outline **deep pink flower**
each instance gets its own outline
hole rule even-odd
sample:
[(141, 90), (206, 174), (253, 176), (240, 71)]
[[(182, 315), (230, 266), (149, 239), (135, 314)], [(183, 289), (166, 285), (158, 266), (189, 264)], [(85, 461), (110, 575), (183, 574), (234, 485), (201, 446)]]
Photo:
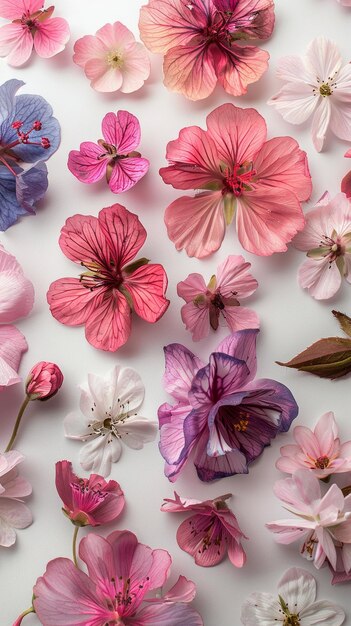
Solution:
[(61, 232), (59, 244), (66, 257), (87, 269), (79, 278), (62, 278), (51, 284), (47, 294), (47, 298), (52, 315), (60, 322), (69, 326), (86, 325), (86, 339), (95, 347), (104, 350), (115, 351), (126, 342), (131, 331), (131, 313), (133, 309), (142, 319), (154, 324), (164, 314), (170, 302), (164, 297), (167, 286), (167, 276), (163, 267), (158, 264), (148, 264), (148, 260), (144, 258), (130, 263), (145, 242), (146, 232), (137, 216), (117, 203), (100, 211), (98, 218), (91, 216), (75, 215), (67, 220)]
[(63, 375), (59, 367), (55, 364), (50, 362), (42, 361), (32, 367), (28, 375), (26, 383), (26, 393), (30, 398), (32, 400), (47, 400), (56, 394), (62, 385), (63, 381)]
[(113, 92), (119, 90), (124, 93), (134, 92), (142, 87), (150, 72), (150, 62), (148, 54), (144, 46), (140, 43), (136, 42), (133, 33), (120, 22), (116, 22), (112, 24), (106, 24), (96, 32), (95, 36), (87, 35), (77, 40), (74, 46), (74, 52), (73, 61), (83, 69), (87, 77), (91, 82), (91, 87), (100, 92)]
[(217, 267), (217, 275), (213, 275), (207, 286), (201, 275), (196, 273), (189, 275), (186, 280), (177, 284), (177, 294), (187, 302), (181, 309), (182, 319), (187, 329), (191, 331), (193, 340), (197, 341), (205, 337), (209, 334), (210, 325), (216, 331), (218, 327), (221, 315), (231, 331), (259, 328), (259, 319), (255, 312), (240, 306), (239, 300), (250, 296), (258, 288), (258, 283), (248, 271), (251, 265), (240, 256), (231, 255)]
[(236, 517), (226, 504), (226, 500), (230, 498), (231, 494), (220, 496), (212, 500), (203, 501), (186, 499), (181, 499), (178, 494), (174, 491), (174, 499), (165, 499), (160, 511), (171, 512), (183, 512), (192, 511), (196, 513), (185, 519), (179, 527), (177, 533), (177, 541), (181, 549), (193, 556), (197, 565), (208, 567), (216, 565), (221, 562), (227, 553), (233, 565), (240, 568), (245, 564), (246, 556), (241, 544), (241, 539), (246, 538), (239, 527)]
[(87, 564), (88, 575), (76, 567), (70, 559), (58, 558), (48, 563), (45, 574), (37, 580), (34, 590), (34, 607), (38, 617), (43, 626), (119, 626), (202, 626), (203, 622), (199, 614), (187, 605), (195, 596), (195, 585), (182, 576), (168, 594), (161, 598), (147, 597), (148, 593), (163, 586), (167, 579), (171, 563), (171, 557), (164, 549), (153, 550), (147, 546), (139, 543), (135, 535), (128, 531), (116, 531), (105, 538), (91, 533), (80, 542), (79, 549), (80, 558)]
[(32, 490), (31, 485), (23, 478), (18, 475), (18, 464), (24, 460), (24, 455), (12, 449), (11, 451), (0, 454), (0, 546), (8, 547), (14, 544), (16, 540), (16, 534), (14, 528), (22, 529), (28, 527), (32, 522), (32, 515), (29, 509), (23, 502), (23, 498), (31, 494)]
[(236, 212), (236, 225), (239, 241), (246, 250), (263, 256), (287, 250), (287, 244), (305, 224), (300, 202), (309, 199), (311, 191), (311, 178), (309, 173), (306, 154), (299, 147), (296, 141), (288, 136), (266, 141), (267, 130), (265, 121), (256, 110), (238, 108), (231, 104), (223, 104), (207, 116), (207, 132), (196, 126), (181, 129), (178, 139), (168, 143), (166, 156), (171, 165), (160, 170), (164, 182), (178, 189), (192, 189), (200, 191), (194, 197), (184, 196), (171, 203), (166, 210), (165, 217), (168, 234), (178, 250), (185, 248), (188, 255), (200, 258), (210, 255), (219, 248), (224, 237), (226, 228), (232, 221)]
[(67, 164), (70, 171), (82, 182), (90, 184), (96, 182), (105, 176), (110, 188), (113, 193), (120, 193), (126, 191), (135, 185), (147, 172), (149, 168), (149, 161), (141, 157), (140, 153), (135, 151), (140, 142), (141, 136), (140, 125), (138, 119), (126, 111), (119, 111), (115, 114), (111, 112), (105, 115), (102, 122), (102, 132), (104, 139), (99, 139), (98, 143), (84, 142), (80, 145), (80, 150), (70, 151)]
[(62, 18), (52, 18), (55, 7), (51, 6), (47, 9), (43, 9), (44, 0), (0, 0), (0, 16), (13, 22), (0, 27), (0, 57), (8, 57), (8, 63), (16, 67), (24, 64), (31, 55), (33, 48), (40, 57), (49, 58), (57, 54), (63, 50), (70, 37), (70, 31), (67, 21)]
[(232, 95), (239, 96), (246, 93), (248, 85), (258, 80), (267, 69), (269, 54), (255, 46), (241, 45), (241, 42), (253, 39), (266, 39), (271, 35), (274, 24), (274, 0), (149, 0), (149, 3), (141, 8), (139, 26), (142, 40), (152, 52), (164, 54), (164, 83), (169, 89), (183, 94), (193, 100), (205, 98), (211, 94), (218, 80), (225, 90)]

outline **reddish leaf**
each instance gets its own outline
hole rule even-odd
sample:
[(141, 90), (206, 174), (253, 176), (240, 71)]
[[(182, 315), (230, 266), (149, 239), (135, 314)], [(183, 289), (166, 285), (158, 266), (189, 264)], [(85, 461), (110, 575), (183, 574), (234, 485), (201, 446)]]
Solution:
[(338, 321), (342, 330), (350, 337), (351, 337), (351, 318), (344, 314), (335, 310), (331, 311)]
[(287, 363), (277, 362), (280, 365), (312, 373), (322, 378), (334, 379), (345, 375), (351, 371), (351, 339), (347, 339), (336, 337), (323, 338), (310, 346)]

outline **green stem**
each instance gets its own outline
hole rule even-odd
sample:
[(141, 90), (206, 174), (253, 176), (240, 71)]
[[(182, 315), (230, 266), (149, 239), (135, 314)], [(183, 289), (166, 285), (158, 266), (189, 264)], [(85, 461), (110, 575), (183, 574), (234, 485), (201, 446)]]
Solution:
[(31, 613), (35, 613), (35, 611), (33, 607), (31, 607), (25, 611), (19, 616), (18, 620), (21, 620), (17, 623), (19, 624), (21, 623), (23, 618)]
[(73, 537), (72, 547), (73, 555), (73, 560), (76, 567), (78, 568), (77, 553), (76, 547), (78, 531), (79, 531), (79, 526), (75, 526)]
[(26, 396), (20, 408), (15, 424), (11, 438), (6, 448), (5, 452), (7, 452), (11, 450), (17, 435), (21, 420), (25, 410), (27, 406), (30, 401), (30, 397)]

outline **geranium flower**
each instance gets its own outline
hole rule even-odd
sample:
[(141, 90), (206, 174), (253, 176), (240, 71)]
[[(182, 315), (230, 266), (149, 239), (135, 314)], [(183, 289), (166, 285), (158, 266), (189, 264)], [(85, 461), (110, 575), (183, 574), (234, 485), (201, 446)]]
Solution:
[(33, 306), (34, 300), (34, 289), (32, 283), (24, 275), (22, 268), (15, 258), (10, 254), (0, 244), (0, 390), (4, 387), (18, 383), (21, 380), (17, 373), (23, 352), (27, 350), (27, 343), (22, 333), (14, 326), (10, 323), (29, 314)]
[(344, 140), (351, 140), (351, 116), (350, 112), (351, 98), (351, 67), (349, 62), (342, 67), (342, 58), (336, 44), (322, 37), (318, 37), (311, 42), (304, 58), (291, 56), (280, 59), (277, 70), (277, 76), (286, 83), (282, 89), (268, 101), (282, 116), (285, 120), (293, 124), (301, 124), (312, 116), (312, 137), (315, 148), (319, 152), (323, 149), (328, 129), (332, 131), (336, 136)]
[(316, 601), (316, 580), (311, 574), (301, 568), (292, 568), (287, 570), (278, 584), (277, 597), (267, 593), (253, 593), (242, 606), (241, 621), (244, 626), (286, 626), (310, 626), (314, 624), (322, 624), (326, 626), (339, 626), (345, 621), (345, 613), (340, 607), (328, 601)]
[(220, 316), (222, 316), (229, 328), (234, 331), (250, 328), (259, 328), (259, 319), (255, 312), (240, 306), (239, 299), (248, 297), (257, 289), (258, 283), (248, 271), (252, 264), (244, 261), (243, 257), (231, 255), (217, 267), (217, 275), (212, 276), (207, 286), (202, 276), (197, 273), (190, 274), (185, 281), (178, 283), (177, 288), (177, 294), (187, 302), (181, 309), (182, 319), (187, 329), (191, 331), (193, 340), (197, 341), (205, 337), (209, 334), (210, 327), (216, 331), (218, 327)]
[(67, 220), (61, 232), (59, 244), (66, 257), (87, 269), (79, 278), (64, 278), (57, 280), (50, 285), (47, 296), (52, 315), (63, 324), (74, 326), (86, 324), (86, 338), (91, 345), (102, 350), (115, 351), (127, 341), (131, 331), (131, 311), (135, 311), (141, 318), (153, 324), (164, 314), (170, 302), (165, 297), (167, 278), (164, 268), (158, 264), (148, 264), (148, 260), (144, 258), (130, 263), (142, 246), (146, 238), (146, 232), (137, 216), (117, 203), (100, 211), (98, 218), (91, 216), (75, 215)]
[(275, 534), (275, 538), (278, 543), (289, 544), (298, 541), (302, 542), (300, 552), (305, 558), (312, 559), (316, 568), (319, 569), (327, 559), (335, 571), (337, 559), (336, 548), (343, 545), (343, 559), (345, 571), (349, 572), (351, 568), (351, 520), (350, 516), (351, 504), (351, 495), (344, 497), (343, 491), (334, 483), (322, 498), (319, 480), (308, 469), (298, 469), (291, 478), (277, 481), (274, 486), (275, 495), (284, 503), (287, 510), (298, 518), (284, 519), (267, 523), (266, 527)]
[(269, 54), (255, 46), (241, 45), (241, 42), (254, 39), (266, 39), (271, 35), (274, 24), (274, 4), (273, 0), (169, 0), (149, 0), (149, 3), (141, 8), (139, 25), (141, 38), (150, 51), (164, 55), (164, 83), (169, 89), (183, 94), (191, 100), (203, 99), (211, 94), (218, 81), (229, 94), (239, 96), (246, 93), (248, 85), (258, 80), (267, 69)]
[(139, 417), (137, 413), (144, 399), (144, 386), (140, 377), (132, 368), (122, 368), (115, 366), (105, 377), (89, 374), (87, 384), (81, 386), (80, 412), (70, 413), (64, 420), (65, 435), (69, 438), (88, 442), (83, 447), (80, 454), (80, 463), (85, 470), (100, 473), (105, 477), (111, 473), (111, 464), (118, 461), (122, 452), (122, 441), (131, 448), (136, 449), (142, 448), (144, 443), (151, 441), (155, 438), (157, 430), (156, 424), (143, 417)]
[(47, 9), (43, 9), (45, 0), (0, 0), (0, 17), (11, 20), (12, 23), (0, 27), (0, 57), (8, 57), (8, 63), (15, 67), (23, 65), (31, 56), (33, 48), (40, 57), (49, 58), (57, 54), (63, 50), (70, 37), (70, 31), (67, 21), (62, 18), (52, 18), (55, 7), (51, 6)]
[(177, 542), (181, 549), (193, 556), (196, 564), (205, 567), (211, 567), (221, 562), (227, 553), (233, 565), (240, 568), (245, 564), (246, 556), (241, 544), (242, 538), (248, 538), (242, 533), (234, 513), (227, 507), (226, 500), (230, 498), (231, 494), (220, 496), (212, 500), (201, 501), (197, 500), (183, 499), (175, 491), (173, 499), (165, 499), (160, 511), (169, 512), (183, 512), (192, 511), (196, 513), (185, 519), (179, 527), (177, 533)]
[(28, 527), (32, 522), (32, 515), (28, 507), (24, 504), (22, 499), (31, 494), (32, 490), (31, 485), (23, 478), (18, 475), (18, 464), (24, 460), (24, 456), (18, 452), (14, 450), (0, 454), (0, 546), (9, 547), (15, 543), (16, 539), (16, 533), (14, 529), (22, 529)]
[(74, 46), (74, 52), (73, 61), (83, 69), (87, 77), (91, 82), (91, 87), (100, 92), (113, 92), (119, 90), (124, 93), (134, 92), (142, 87), (150, 72), (150, 62), (148, 54), (144, 46), (140, 43), (136, 42), (133, 33), (120, 22), (116, 22), (112, 24), (107, 24), (98, 30), (94, 36), (88, 35), (77, 40)]
[[(44, 197), (48, 185), (47, 178), (47, 169), (44, 162), (57, 150), (60, 142), (60, 129), (58, 121), (52, 116), (52, 108), (43, 97), (30, 94), (16, 96), (16, 92), (25, 83), (14, 79), (6, 82), (0, 86), (0, 230), (3, 231), (16, 222), (19, 216), (35, 213), (35, 204)], [(32, 163), (36, 164), (26, 169), (22, 167)]]
[(70, 151), (67, 164), (70, 171), (82, 182), (90, 184), (96, 182), (105, 176), (110, 188), (113, 193), (120, 193), (126, 191), (135, 185), (147, 172), (149, 168), (149, 161), (141, 157), (140, 153), (134, 150), (139, 146), (141, 136), (140, 125), (138, 119), (126, 111), (118, 111), (117, 114), (109, 113), (102, 120), (102, 133), (105, 139), (100, 139), (97, 144), (90, 142), (82, 142), (79, 151)]
[(308, 259), (299, 267), (298, 278), (301, 287), (307, 289), (311, 296), (318, 300), (331, 298), (339, 290), (343, 276), (349, 284), (351, 280), (351, 201), (341, 192), (332, 199), (327, 191), (311, 211), (306, 214), (306, 225), (303, 231), (296, 236), (293, 243), (297, 249), (307, 252)]
[(296, 444), (283, 446), (280, 450), (281, 456), (276, 463), (276, 467), (280, 470), (292, 474), (299, 468), (308, 468), (318, 479), (324, 479), (335, 473), (343, 473), (351, 471), (351, 441), (341, 444), (338, 435), (338, 429), (333, 412), (328, 412), (321, 416), (313, 431), (304, 426), (295, 426), (293, 433)]
[(236, 212), (236, 227), (240, 243), (248, 251), (262, 256), (287, 250), (287, 244), (305, 224), (300, 202), (308, 199), (311, 192), (311, 178), (309, 173), (306, 154), (299, 147), (296, 141), (288, 136), (266, 141), (266, 122), (255, 109), (243, 109), (224, 103), (207, 116), (207, 132), (196, 126), (181, 129), (178, 139), (168, 144), (166, 156), (171, 165), (159, 170), (164, 182), (178, 189), (193, 189), (198, 191), (194, 197), (183, 196), (171, 203), (166, 210), (165, 219), (169, 238), (174, 242), (177, 250), (185, 249), (188, 255), (200, 258), (210, 255), (219, 248), (224, 237), (226, 228), (232, 221)]
[(33, 591), (35, 612), (43, 626), (68, 626), (68, 624), (94, 624), (94, 626), (118, 625), (133, 626), (147, 626), (159, 624), (170, 624), (174, 626), (202, 626), (203, 622), (199, 614), (187, 605), (195, 596), (195, 584), (181, 576), (175, 586), (163, 597), (148, 599), (145, 595), (163, 586), (167, 579), (171, 563), (171, 557), (165, 550), (159, 549), (153, 550), (147, 546), (139, 543), (135, 535), (128, 531), (116, 531), (105, 538), (91, 533), (80, 542), (79, 549), (80, 558), (86, 563), (88, 575), (76, 567), (68, 558), (58, 558), (49, 562), (45, 574), (38, 579)]
[(170, 344), (165, 349), (166, 365), (164, 379), (165, 390), (176, 400), (176, 405), (164, 404), (158, 410), (160, 429), (160, 451), (166, 462), (165, 473), (171, 482), (175, 481), (192, 452), (198, 475), (201, 480), (208, 481), (240, 473), (248, 473), (248, 465), (260, 455), (263, 450), (278, 433), (287, 431), (299, 411), (292, 394), (284, 385), (269, 379), (253, 381), (256, 371), (256, 342), (257, 330), (243, 330), (232, 334), (219, 344), (215, 353), (211, 353), (209, 364), (205, 364), (185, 347), (179, 344)]

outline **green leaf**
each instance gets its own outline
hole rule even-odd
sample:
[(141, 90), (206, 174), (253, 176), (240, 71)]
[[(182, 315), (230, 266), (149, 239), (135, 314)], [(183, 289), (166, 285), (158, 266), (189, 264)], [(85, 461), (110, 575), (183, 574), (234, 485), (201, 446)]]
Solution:
[(280, 365), (311, 373), (323, 378), (335, 379), (343, 376), (351, 372), (351, 339), (347, 339), (336, 337), (331, 337), (322, 339), (313, 344), (288, 362), (276, 362)]
[(342, 330), (350, 337), (351, 337), (351, 318), (347, 316), (347, 315), (335, 310), (331, 311), (338, 321)]
[(141, 258), (124, 267), (123, 270), (124, 274), (129, 275), (131, 274), (144, 265), (148, 264), (149, 263), (149, 259), (145, 258)]

